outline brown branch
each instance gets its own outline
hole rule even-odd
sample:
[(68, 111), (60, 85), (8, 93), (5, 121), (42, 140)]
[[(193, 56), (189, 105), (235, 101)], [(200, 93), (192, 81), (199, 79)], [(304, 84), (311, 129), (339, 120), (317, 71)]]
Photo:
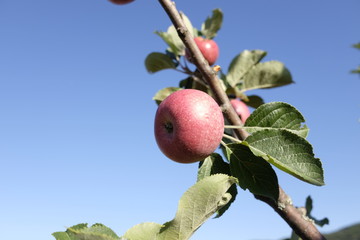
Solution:
[[(225, 118), (229, 120), (233, 125), (242, 125), (242, 123), (235, 111), (232, 107), (228, 98), (226, 94), (223, 90), (219, 80), (215, 71), (212, 69), (204, 58), (196, 44), (193, 39), (193, 36), (189, 32), (184, 24), (180, 15), (175, 6), (175, 3), (169, 0), (158, 0), (164, 9), (167, 13), (175, 27), (186, 48), (188, 48), (192, 56), (192, 60), (194, 64), (195, 64), (212, 91), (215, 99), (219, 104), (223, 111)], [(244, 139), (249, 135), (241, 129), (236, 129), (235, 131), (237, 136), (241, 139)]]
[(284, 191), (280, 186), (279, 189), (279, 198), (277, 202), (272, 201), (266, 197), (255, 195), (255, 198), (262, 201), (266, 203), (276, 211), (288, 224), (292, 228), (296, 234), (304, 240), (326, 240), (326, 238), (320, 233), (316, 227), (314, 222), (306, 216), (304, 212), (294, 206), (291, 199)]
[[(186, 27), (175, 5), (175, 3), (170, 0), (158, 0), (166, 12), (176, 29), (179, 36), (190, 53), (191, 54), (193, 63), (195, 64), (212, 91), (215, 99), (222, 109), (225, 117), (232, 125), (242, 125), (242, 122), (231, 105), (228, 97), (222, 87), (215, 71), (212, 69), (204, 58), (193, 39), (193, 37)], [(325, 236), (322, 236), (312, 221), (307, 218), (292, 204), (289, 196), (279, 186), (279, 200), (276, 202), (269, 198), (262, 196), (255, 196), (255, 198), (266, 203), (276, 211), (288, 224), (294, 231), (299, 236), (304, 240), (326, 240)], [(233, 129), (239, 139), (244, 140), (249, 134), (245, 131), (241, 129)]]

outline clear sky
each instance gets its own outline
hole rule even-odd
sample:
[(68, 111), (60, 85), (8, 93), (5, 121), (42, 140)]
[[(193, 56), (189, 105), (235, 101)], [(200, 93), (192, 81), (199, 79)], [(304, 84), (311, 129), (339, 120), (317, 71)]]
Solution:
[[(116, 6), (105, 0), (64, 0), (60, 1), (38, 0), (0, 0), (0, 238), (8, 240), (41, 240), (52, 239), (51, 233), (82, 222), (106, 224), (120, 235), (135, 224), (148, 221), (163, 223), (174, 217), (179, 198), (196, 180), (197, 164), (183, 165), (168, 160), (157, 147), (153, 133), (153, 120), (157, 106), (151, 97), (161, 88), (177, 85), (184, 75), (168, 70), (151, 75), (144, 69), (144, 58), (152, 51), (164, 51), (167, 45), (153, 32), (157, 30), (165, 31), (171, 22), (157, 1), (139, 0), (124, 6)], [(220, 47), (219, 64), (226, 70), (232, 58), (245, 49), (260, 49), (268, 51), (266, 59), (283, 61), (292, 73), (295, 84), (271, 90), (256, 90), (248, 93), (261, 95), (267, 101), (283, 101), (292, 104), (302, 112), (310, 129), (309, 141), (313, 144), (315, 154), (323, 161), (326, 185), (322, 187), (309, 185), (278, 171), (279, 182), (298, 207), (302, 205), (309, 194), (314, 200), (314, 215), (319, 218), (329, 217), (330, 225), (320, 229), (327, 233), (360, 221), (359, 208), (360, 159), (358, 151), (360, 147), (360, 76), (348, 73), (360, 64), (360, 52), (350, 46), (359, 41), (360, 4), (359, 0), (307, 1), (231, 1), (197, 0), (193, 1), (177, 1), (177, 7), (189, 17), (197, 29), (214, 8), (221, 8), (224, 14), (224, 25), (215, 39)], [(291, 230), (275, 212), (263, 203), (256, 200), (249, 192), (240, 190), (237, 200), (226, 214), (219, 219), (210, 219), (196, 232), (192, 239), (214, 239), (274, 240), (289, 236)]]

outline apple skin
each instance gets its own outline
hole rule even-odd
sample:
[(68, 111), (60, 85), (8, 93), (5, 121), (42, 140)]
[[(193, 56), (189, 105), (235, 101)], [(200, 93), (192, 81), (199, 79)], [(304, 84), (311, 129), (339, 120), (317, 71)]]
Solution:
[(230, 102), (233, 107), (238, 115), (239, 115), (243, 123), (245, 123), (245, 122), (250, 115), (250, 110), (246, 104), (238, 99), (231, 99)]
[[(217, 43), (213, 40), (209, 39), (205, 39), (202, 37), (195, 37), (194, 40), (198, 47), (201, 52), (206, 60), (208, 61), (209, 65), (213, 65), (216, 61), (219, 55), (219, 49)], [(185, 55), (186, 59), (190, 62), (192, 62), (190, 53), (186, 48)]]
[(199, 90), (191, 89), (182, 89), (171, 94), (160, 103), (155, 116), (154, 130), (156, 141), (161, 151), (169, 158), (176, 162), (183, 163), (191, 163), (203, 160), (216, 150), (220, 143), (224, 132), (224, 120), (222, 112), (219, 106), (213, 98), (206, 93)]
[(127, 4), (134, 1), (135, 0), (108, 0), (111, 2), (118, 5), (122, 5)]

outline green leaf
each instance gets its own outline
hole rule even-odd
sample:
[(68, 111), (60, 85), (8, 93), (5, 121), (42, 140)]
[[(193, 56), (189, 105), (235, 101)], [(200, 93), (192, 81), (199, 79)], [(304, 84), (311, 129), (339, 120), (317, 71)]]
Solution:
[(72, 238), (70, 238), (70, 236), (65, 232), (54, 232), (52, 235), (54, 236), (56, 240), (72, 240)]
[(163, 226), (163, 225), (156, 223), (146, 222), (148, 223), (143, 223), (136, 225), (128, 230), (124, 235), (123, 238), (127, 239), (128, 240), (157, 240), (157, 236)]
[(168, 96), (172, 93), (181, 89), (183, 88), (173, 87), (166, 87), (168, 88), (164, 88), (160, 90), (154, 95), (153, 100), (155, 100), (157, 104), (159, 104)]
[[(156, 34), (162, 38), (167, 44), (168, 45), (168, 49), (167, 50), (172, 53), (176, 56), (181, 56), (185, 54), (185, 46), (179, 36), (174, 26), (172, 24), (167, 30), (167, 32), (163, 32), (157, 31), (154, 33)], [(193, 36), (197, 36), (197, 29), (193, 28), (191, 22), (188, 18), (184, 13), (180, 13), (180, 14), (185, 25), (190, 32)]]
[(182, 88), (188, 89), (192, 88), (193, 83), (193, 79), (190, 75), (190, 77), (187, 77), (187, 78), (180, 81), (179, 82), (179, 87)]
[(310, 217), (315, 223), (317, 225), (321, 227), (323, 227), (325, 225), (329, 225), (329, 220), (328, 218), (324, 218), (320, 220), (316, 219), (311, 216)]
[(184, 55), (185, 51), (185, 47), (178, 34), (174, 26), (172, 25), (168, 28), (167, 32), (162, 32), (156, 31), (155, 34), (156, 34), (162, 38), (167, 44), (168, 46), (168, 51), (173, 53), (177, 56), (182, 55)]
[(222, 174), (215, 174), (217, 175), (212, 175), (201, 180), (191, 187), (180, 199), (177, 212), (175, 218), (171, 221), (166, 223), (164, 227), (160, 231), (157, 240), (184, 240), (189, 239), (194, 232), (210, 217), (217, 211), (228, 203), (232, 197), (227, 191), (236, 181), (236, 179), (230, 176)]
[(301, 125), (306, 121), (302, 115), (296, 108), (291, 105), (287, 103), (281, 102), (272, 102), (270, 103), (264, 104), (257, 108), (250, 116), (247, 120), (245, 124), (245, 130), (250, 133), (265, 129), (285, 129), (290, 131), (302, 137), (307, 137), (309, 130), (305, 125)]
[(176, 65), (171, 58), (171, 57), (165, 54), (157, 52), (153, 52), (148, 55), (145, 60), (145, 66), (147, 70), (149, 73), (153, 73), (166, 69), (175, 69), (176, 67)]
[(354, 74), (360, 73), (360, 65), (358, 68), (351, 71), (351, 73), (356, 73)]
[(306, 200), (305, 206), (307, 214), (311, 214), (312, 209), (313, 209), (312, 199), (309, 195)]
[(208, 157), (204, 160), (199, 163), (198, 175), (197, 176), (197, 181), (199, 181), (211, 175), (221, 173), (225, 174), (230, 175), (230, 171), (229, 164), (223, 161), (222, 156), (216, 153), (213, 153)]
[(241, 88), (242, 91), (246, 91), (254, 89), (265, 88), (272, 88), (282, 86), (293, 83), (292, 78), (290, 73), (283, 63), (276, 61), (267, 61), (269, 62), (259, 63), (255, 65), (244, 77), (243, 84)]
[(351, 45), (355, 48), (360, 50), (360, 42), (358, 43)]
[(212, 12), (212, 16), (207, 18), (201, 27), (201, 33), (208, 39), (213, 39), (217, 34), (217, 33), (221, 27), (223, 19), (223, 14), (221, 10), (219, 9), (214, 9)]
[(265, 103), (263, 99), (259, 96), (255, 95), (249, 95), (251, 96), (247, 96), (248, 100), (249, 101), (244, 101), (247, 105), (254, 108), (258, 108), (261, 105)]
[(307, 216), (314, 221), (315, 224), (322, 227), (327, 224), (329, 224), (329, 220), (328, 218), (324, 218), (320, 220), (317, 219), (311, 215), (311, 213), (313, 206), (313, 202), (311, 197), (309, 195), (306, 200), (306, 204), (305, 205)]
[(311, 144), (301, 137), (289, 131), (281, 129), (264, 129), (253, 133), (242, 142), (245, 145), (249, 146), (251, 150), (255, 155), (263, 158), (270, 163), (282, 170), (306, 182), (316, 185), (324, 185), (323, 172), (321, 161), (317, 158), (315, 158)]
[(180, 15), (186, 27), (190, 32), (193, 37), (193, 38), (197, 36), (198, 34), (198, 30), (195, 28), (193, 26), (189, 18), (182, 12), (180, 12)]
[(226, 74), (226, 79), (230, 86), (234, 87), (238, 84), (241, 83), (241, 80), (246, 73), (251, 69), (265, 57), (267, 53), (264, 51), (260, 50), (256, 50), (248, 51), (250, 50), (245, 50), (234, 58), (230, 64), (227, 75)]
[(238, 178), (238, 181), (241, 188), (245, 190), (247, 189), (254, 194), (259, 195), (265, 196), (271, 198), (275, 201), (277, 201), (279, 194), (279, 189), (277, 177), (275, 172), (272, 168), (270, 164), (266, 162), (263, 158), (255, 156), (249, 148), (239, 143), (230, 143), (225, 146), (227, 157), (230, 162), (230, 166), (232, 175)]
[[(224, 174), (231, 175), (229, 163), (225, 162), (219, 154), (215, 153), (213, 153), (208, 157), (204, 160), (200, 162), (198, 172), (197, 181), (199, 181), (211, 175), (222, 173)], [(229, 188), (228, 193), (230, 193), (232, 197), (228, 204), (221, 208), (217, 213), (216, 218), (221, 217), (229, 208), (231, 204), (235, 201), (237, 194), (237, 190), (236, 185), (233, 185)]]
[(69, 228), (64, 232), (57, 232), (53, 233), (53, 237), (54, 236), (56, 240), (119, 240), (120, 238), (116, 235), (114, 231), (107, 227), (102, 224), (97, 223), (97, 224), (92, 225), (91, 227), (87, 227), (87, 224), (79, 224)]

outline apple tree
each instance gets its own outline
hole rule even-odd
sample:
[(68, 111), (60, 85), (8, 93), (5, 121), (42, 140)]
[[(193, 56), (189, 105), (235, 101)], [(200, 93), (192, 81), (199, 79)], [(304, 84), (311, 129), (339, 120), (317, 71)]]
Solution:
[[(284, 86), (293, 82), (290, 72), (283, 63), (276, 61), (263, 61), (267, 53), (262, 50), (246, 50), (236, 54), (226, 71), (222, 67), (215, 65), (219, 54), (219, 48), (214, 39), (222, 25), (223, 14), (220, 9), (215, 9), (202, 25), (200, 29), (195, 28), (188, 17), (177, 10), (174, 3), (169, 0), (159, 0), (172, 23), (166, 31), (155, 32), (168, 45), (165, 50), (150, 53), (145, 60), (145, 66), (148, 72), (153, 74), (159, 71), (172, 69), (184, 73), (184, 79), (179, 80), (178, 86), (166, 86), (154, 94), (154, 100), (159, 106), (155, 115), (154, 131), (156, 140), (161, 151), (169, 158), (179, 163), (191, 163), (198, 162), (197, 182), (181, 197), (175, 216), (172, 220), (162, 224), (154, 223), (142, 223), (131, 228), (121, 237), (117, 236), (114, 231), (101, 224), (79, 224), (69, 228), (64, 232), (52, 233), (57, 240), (97, 239), (102, 240), (113, 240), (117, 239), (140, 240), (150, 239), (157, 240), (187, 240), (211, 216), (221, 217), (234, 204), (238, 189), (249, 190), (256, 199), (265, 203), (275, 210), (293, 230), (292, 239), (307, 239), (316, 240), (325, 239), (319, 232), (315, 225), (327, 224), (326, 220), (319, 221), (310, 215), (312, 204), (311, 199), (307, 199), (305, 210), (301, 211), (291, 203), (290, 198), (280, 186), (274, 167), (289, 174), (302, 181), (318, 186), (324, 185), (324, 176), (321, 160), (315, 157), (312, 146), (306, 139), (308, 132), (304, 117), (294, 106), (284, 102), (274, 102), (266, 103), (260, 96), (247, 94), (249, 90)], [(118, 4), (124, 4), (132, 1), (111, 1)], [(256, 109), (250, 115), (249, 107)]]

